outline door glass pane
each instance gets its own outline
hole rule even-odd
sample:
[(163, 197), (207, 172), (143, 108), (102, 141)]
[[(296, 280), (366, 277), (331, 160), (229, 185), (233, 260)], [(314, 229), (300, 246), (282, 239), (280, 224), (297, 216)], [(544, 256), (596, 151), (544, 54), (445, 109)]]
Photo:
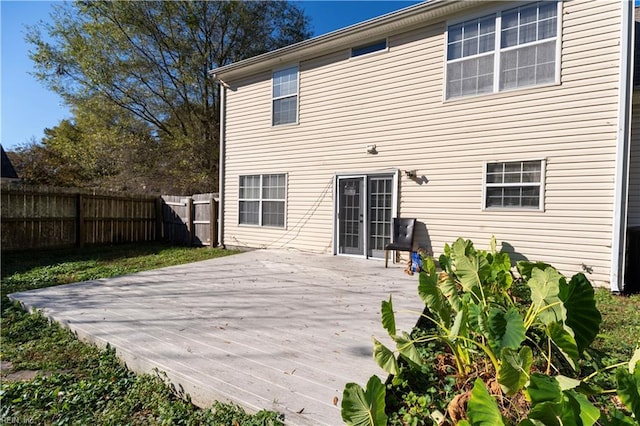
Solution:
[(362, 221), (363, 223), (363, 197), (361, 196), (363, 188), (363, 178), (345, 178), (338, 180), (339, 212), (338, 222), (339, 224), (339, 253), (363, 255), (364, 251)]
[(384, 257), (384, 246), (389, 243), (391, 239), (392, 194), (392, 188), (393, 176), (375, 176), (368, 179), (369, 221), (368, 228), (369, 232), (368, 239), (369, 243), (368, 250), (369, 257)]

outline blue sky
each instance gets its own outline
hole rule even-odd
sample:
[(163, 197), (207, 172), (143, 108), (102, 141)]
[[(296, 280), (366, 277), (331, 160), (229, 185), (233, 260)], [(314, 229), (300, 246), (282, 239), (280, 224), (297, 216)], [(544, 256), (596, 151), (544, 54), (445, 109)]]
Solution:
[[(43, 129), (56, 126), (59, 121), (70, 116), (70, 112), (55, 93), (49, 91), (29, 73), (33, 71), (33, 65), (28, 56), (30, 47), (24, 40), (25, 25), (32, 25), (41, 20), (48, 20), (54, 2), (44, 1), (12, 1), (0, 0), (1, 53), (0, 90), (1, 132), (0, 141), (5, 149), (9, 150), (26, 143), (32, 139), (39, 141), (43, 136)], [(298, 2), (311, 19), (311, 26), (315, 36), (338, 29), (418, 3), (418, 1), (305, 1)]]

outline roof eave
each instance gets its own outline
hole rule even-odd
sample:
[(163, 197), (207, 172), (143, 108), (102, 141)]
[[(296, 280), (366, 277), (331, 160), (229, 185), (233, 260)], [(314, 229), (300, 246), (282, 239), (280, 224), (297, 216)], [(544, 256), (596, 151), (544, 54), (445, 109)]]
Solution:
[(230, 80), (254, 74), (329, 53), (392, 34), (411, 30), (428, 22), (471, 7), (483, 2), (480, 0), (432, 0), (394, 12), (313, 38), (253, 57), (214, 69), (208, 72), (215, 78)]

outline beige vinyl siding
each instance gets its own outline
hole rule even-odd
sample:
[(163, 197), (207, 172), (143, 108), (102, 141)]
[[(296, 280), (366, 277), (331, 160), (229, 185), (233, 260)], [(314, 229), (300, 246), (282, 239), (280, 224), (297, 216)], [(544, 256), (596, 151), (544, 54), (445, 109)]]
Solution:
[[(634, 94), (633, 101), (631, 144), (630, 155), (630, 177), (629, 196), (628, 225), (631, 227), (640, 227), (640, 91)], [(640, 64), (635, 65), (640, 67)]]
[[(334, 190), (333, 181), (335, 173), (416, 169), (420, 183), (399, 175), (399, 216), (418, 218), (427, 228), (417, 235), (421, 245), (430, 245), (437, 256), (444, 245), (460, 236), (473, 239), (479, 247), (486, 247), (492, 234), (509, 245), (516, 253), (530, 259), (550, 262), (569, 274), (588, 269), (596, 285), (609, 285), (618, 96), (620, 5), (617, 1), (574, 1), (563, 3), (561, 83), (444, 101), (445, 38), (446, 22), (432, 23), (419, 30), (389, 36), (389, 52), (349, 59), (349, 49), (300, 63), (299, 125), (271, 127), (271, 72), (231, 83), (232, 90), (228, 91), (227, 122), (225, 244), (258, 247), (282, 247), (328, 253), (333, 251)], [(545, 211), (503, 210), (482, 210), (484, 162), (546, 159)], [(288, 173), (287, 230), (237, 226), (237, 183), (239, 174)], [(366, 154), (366, 145), (376, 144), (378, 155)]]

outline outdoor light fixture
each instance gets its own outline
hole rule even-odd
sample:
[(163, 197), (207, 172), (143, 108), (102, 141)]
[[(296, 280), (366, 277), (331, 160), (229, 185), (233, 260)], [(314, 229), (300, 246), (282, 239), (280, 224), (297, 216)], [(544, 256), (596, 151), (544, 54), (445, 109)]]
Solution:
[(417, 172), (414, 168), (414, 170), (404, 170), (405, 175), (409, 178), (413, 178), (417, 177)]
[(376, 145), (374, 144), (370, 145), (367, 145), (366, 150), (367, 154), (377, 154)]

